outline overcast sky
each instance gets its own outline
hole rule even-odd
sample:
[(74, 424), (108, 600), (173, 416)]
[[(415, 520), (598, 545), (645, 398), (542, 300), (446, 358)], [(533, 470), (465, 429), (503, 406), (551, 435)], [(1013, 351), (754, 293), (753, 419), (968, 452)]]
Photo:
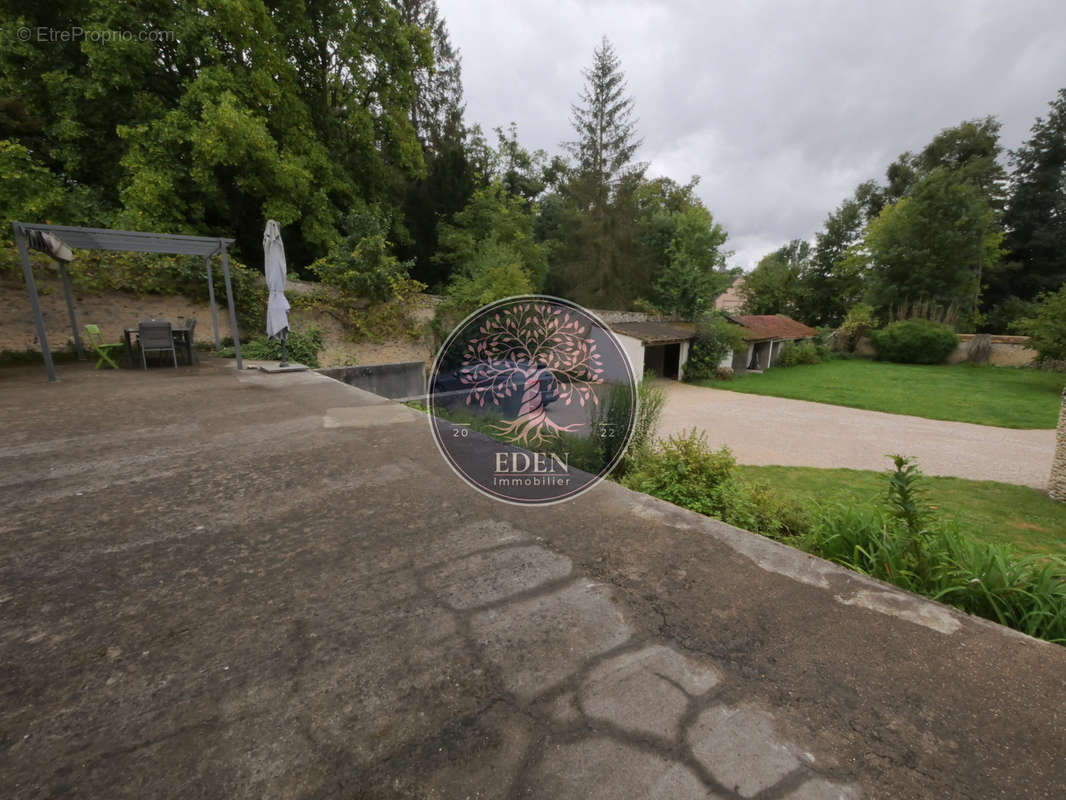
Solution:
[(1002, 121), (1001, 144), (1017, 148), (1066, 78), (1066, 2), (1021, 0), (921, 2), (841, 0), (837, 2), (702, 2), (695, 0), (648, 2), (583, 2), (579, 0), (437, 0), (454, 44), (461, 50), (468, 125), (477, 122), (486, 130), (515, 121), (524, 147), (557, 153), (561, 142), (574, 137), (568, 118), (601, 35), (610, 38), (622, 62), (644, 141), (638, 159), (649, 163), (649, 176), (666, 175), (681, 182), (699, 174), (701, 198), (728, 232), (733, 265), (751, 269), (761, 256), (793, 238), (812, 238), (830, 212), (864, 179), (883, 177), (885, 167), (902, 151), (919, 149), (940, 130), (967, 119), (994, 114)]

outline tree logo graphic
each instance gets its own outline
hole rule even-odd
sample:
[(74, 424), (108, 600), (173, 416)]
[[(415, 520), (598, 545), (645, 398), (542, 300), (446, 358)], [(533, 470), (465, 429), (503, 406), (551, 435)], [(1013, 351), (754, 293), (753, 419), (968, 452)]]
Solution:
[(611, 470), (623, 453), (635, 424), (637, 395), (634, 375), (624, 349), (607, 326), (592, 313), (568, 301), (546, 296), (522, 296), (499, 301), (478, 310), (456, 327), (438, 354), (430, 380), (429, 405), (431, 427), (439, 449), (456, 472), (476, 489), (499, 499), (522, 504), (541, 504), (568, 499), (586, 490)]

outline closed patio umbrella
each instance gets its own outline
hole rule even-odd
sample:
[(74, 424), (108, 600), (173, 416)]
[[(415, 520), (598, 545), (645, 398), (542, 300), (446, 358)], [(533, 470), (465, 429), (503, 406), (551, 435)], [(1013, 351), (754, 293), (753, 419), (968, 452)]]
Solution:
[(290, 307), (284, 293), (286, 282), (286, 261), (279, 223), (273, 220), (268, 220), (263, 237), (265, 276), (269, 292), (266, 326), (268, 337), (282, 342), (282, 356), (279, 366), (287, 366), (286, 353), (286, 342), (289, 331), (287, 313)]

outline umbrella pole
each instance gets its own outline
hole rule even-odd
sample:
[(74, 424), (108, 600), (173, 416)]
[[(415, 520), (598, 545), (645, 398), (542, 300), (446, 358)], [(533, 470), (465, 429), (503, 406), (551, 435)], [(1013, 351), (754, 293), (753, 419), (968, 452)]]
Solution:
[(286, 354), (286, 338), (281, 339), (281, 360), (279, 363), (279, 367), (287, 367), (288, 365)]

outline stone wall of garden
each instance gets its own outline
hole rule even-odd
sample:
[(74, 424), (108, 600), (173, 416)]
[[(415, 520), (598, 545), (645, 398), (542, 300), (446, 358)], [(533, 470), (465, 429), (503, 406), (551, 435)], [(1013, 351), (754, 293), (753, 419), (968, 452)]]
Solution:
[[(991, 350), (988, 364), (999, 366), (1031, 366), (1036, 358), (1036, 352), (1026, 346), (1030, 338), (1026, 336), (990, 335)], [(972, 334), (960, 334), (960, 342), (956, 349), (948, 359), (948, 363), (952, 364), (965, 362), (969, 360), (969, 349), (976, 335)]]
[(1064, 389), (1062, 403), (1056, 437), (1056, 447), (1048, 489), (1050, 496), (1066, 503), (1066, 389)]
[[(1037, 353), (1027, 347), (1029, 337), (1023, 336), (991, 335), (991, 350), (988, 363), (997, 366), (1010, 366), (1017, 367), (1033, 365)], [(947, 363), (952, 364), (963, 363), (969, 361), (969, 350), (976, 334), (960, 334), (960, 343), (949, 357)], [(861, 357), (875, 357), (876, 352), (869, 337), (863, 337), (858, 341), (854, 353)]]

